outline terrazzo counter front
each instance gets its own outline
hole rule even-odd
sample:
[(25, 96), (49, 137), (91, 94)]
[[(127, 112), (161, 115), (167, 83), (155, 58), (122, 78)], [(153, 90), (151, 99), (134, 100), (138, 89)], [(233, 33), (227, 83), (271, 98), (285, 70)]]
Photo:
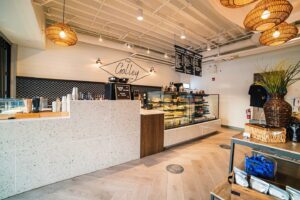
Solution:
[(0, 121), (0, 199), (1, 199), (39, 187), (56, 182), (105, 168), (139, 158), (140, 154), (140, 101), (71, 101), (70, 117), (35, 119), (9, 120)]

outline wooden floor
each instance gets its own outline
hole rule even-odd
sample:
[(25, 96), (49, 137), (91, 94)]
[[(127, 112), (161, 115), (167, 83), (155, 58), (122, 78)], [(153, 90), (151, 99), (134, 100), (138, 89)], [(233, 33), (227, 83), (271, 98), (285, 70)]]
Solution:
[[(40, 188), (6, 199), (9, 200), (105, 200), (183, 200), (205, 200), (209, 199), (209, 193), (216, 185), (227, 177), (229, 157), (229, 150), (220, 148), (219, 144), (229, 144), (231, 135), (239, 134), (238, 132), (228, 129), (221, 129), (221, 132), (210, 137), (188, 144), (173, 148), (158, 154), (124, 164), (88, 174)], [(181, 164), (184, 168), (183, 174), (173, 174), (166, 171), (166, 166), (170, 164)], [(244, 151), (237, 149), (236, 160), (241, 161)]]

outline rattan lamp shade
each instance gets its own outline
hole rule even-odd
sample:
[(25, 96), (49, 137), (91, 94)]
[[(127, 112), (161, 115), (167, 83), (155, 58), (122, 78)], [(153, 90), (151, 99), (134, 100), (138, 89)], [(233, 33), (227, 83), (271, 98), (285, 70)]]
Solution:
[[(78, 40), (77, 37), (76, 33), (67, 25), (62, 23), (56, 23), (56, 24), (49, 26), (46, 30), (46, 34), (47, 38), (48, 38), (56, 44), (62, 46), (72, 46), (76, 44)], [(65, 32), (65, 37), (60, 37), (60, 32), (63, 31)]]
[[(276, 26), (273, 28), (262, 33), (262, 34), (260, 37), (260, 42), (262, 45), (271, 46), (277, 46), (283, 44), (292, 39), (296, 37), (298, 33), (298, 28), (295, 26), (284, 22), (277, 26)], [(277, 31), (278, 34), (277, 35), (273, 34)]]
[(254, 2), (258, 0), (220, 0), (221, 4), (226, 7), (231, 8), (237, 8), (245, 6)]
[[(289, 16), (293, 9), (293, 6), (286, 0), (261, 0), (255, 7), (246, 17), (244, 21), (244, 25), (247, 29), (255, 31), (265, 31), (272, 28), (277, 25), (285, 21)], [(263, 17), (263, 13), (267, 10), (269, 12), (267, 16)]]

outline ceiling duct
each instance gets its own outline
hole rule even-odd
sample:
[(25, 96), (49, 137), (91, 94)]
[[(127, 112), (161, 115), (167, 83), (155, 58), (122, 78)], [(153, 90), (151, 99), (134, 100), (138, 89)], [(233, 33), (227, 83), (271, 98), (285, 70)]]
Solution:
[(283, 45), (275, 47), (264, 46), (254, 47), (244, 48), (244, 50), (240, 50), (232, 51), (230, 53), (226, 53), (220, 54), (220, 56), (215, 55), (217, 56), (206, 57), (202, 60), (204, 64), (209, 63), (221, 62), (228, 61), (243, 57), (250, 56), (254, 55), (261, 54), (282, 49), (300, 45), (300, 34), (298, 37), (294, 39)]
[(175, 63), (171, 57), (170, 60), (166, 60), (165, 58), (160, 58), (162, 59), (155, 57), (150, 56), (143, 54), (136, 53), (132, 55), (131, 56), (131, 57), (136, 59), (154, 63), (166, 65), (170, 66), (174, 66), (175, 64)]

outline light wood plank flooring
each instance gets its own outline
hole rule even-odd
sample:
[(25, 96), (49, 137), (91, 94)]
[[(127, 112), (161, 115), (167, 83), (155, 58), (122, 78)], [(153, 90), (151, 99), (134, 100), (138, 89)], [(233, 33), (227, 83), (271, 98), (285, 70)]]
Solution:
[[(210, 137), (177, 147), (175, 147), (161, 153), (138, 160), (129, 162), (121, 165), (102, 170), (50, 185), (27, 192), (7, 199), (8, 200), (184, 200), (205, 200), (209, 199), (209, 193), (216, 185), (227, 177), (229, 158), (229, 150), (220, 148), (218, 144), (229, 144), (231, 136), (240, 132), (222, 128), (219, 133)], [(184, 168), (183, 174), (172, 174), (166, 171), (166, 166), (170, 164), (181, 164)], [(243, 154), (248, 150), (242, 149), (242, 150), (237, 147), (236, 161), (243, 161)]]

